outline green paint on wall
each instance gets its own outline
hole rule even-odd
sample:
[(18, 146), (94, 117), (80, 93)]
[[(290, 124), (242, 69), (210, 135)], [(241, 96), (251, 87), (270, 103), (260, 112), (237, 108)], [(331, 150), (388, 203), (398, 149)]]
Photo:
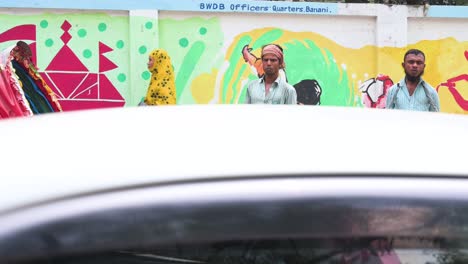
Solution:
[(47, 39), (45, 42), (45, 46), (48, 47), (52, 47), (54, 43), (55, 42), (51, 39)]
[(286, 73), (288, 78), (288, 82), (294, 85), (302, 80), (309, 79), (316, 79), (322, 88), (321, 103), (323, 105), (347, 106), (353, 104), (353, 96), (350, 91), (347, 73), (345, 69), (341, 69), (341, 65), (337, 65), (333, 56), (330, 51), (324, 49), (326, 56), (325, 58), (322, 51), (310, 38), (305, 40), (306, 45), (298, 40), (284, 44), (285, 53)]
[[(241, 93), (239, 97), (239, 101), (238, 99), (237, 103), (241, 103), (241, 104), (245, 102), (245, 100), (247, 89), (247, 85), (248, 81), (244, 86), (241, 91)], [(256, 75), (252, 74), (250, 74), (248, 78), (250, 80), (257, 79), (258, 77)]]
[(151, 75), (149, 71), (144, 71), (141, 75), (142, 79), (146, 81), (150, 79)]
[(145, 28), (148, 29), (152, 29), (153, 27), (153, 22), (149, 21), (145, 23)]
[(201, 27), (199, 31), (200, 35), (205, 35), (207, 33), (207, 29), (205, 27)]
[(242, 49), (245, 45), (249, 44), (252, 40), (253, 39), (249, 36), (243, 36), (239, 41), (234, 49), (232, 54), (233, 54), (229, 60), (229, 66), (224, 76), (222, 94), (222, 103), (226, 103), (227, 92), (230, 81), (232, 80), (237, 63), (242, 56)]
[(77, 32), (79, 37), (83, 38), (86, 37), (87, 33), (88, 32), (84, 29), (79, 29), (81, 30), (77, 30), (79, 31)]
[[(329, 66), (328, 68), (330, 76), (328, 82), (335, 86), (333, 90), (333, 86), (328, 85), (327, 89), (322, 87), (323, 92), (322, 97), (322, 104), (325, 105), (350, 106), (353, 106), (354, 89), (349, 85), (349, 79), (347, 69), (335, 63), (335, 59), (333, 55), (329, 50), (325, 49), (327, 56), (328, 56)], [(335, 83), (332, 82), (334, 79)]]
[(188, 52), (185, 57), (182, 63), (179, 71), (176, 78), (177, 100), (181, 97), (193, 72), (202, 55), (205, 50), (205, 45), (202, 41), (198, 41), (193, 44)]
[(83, 57), (87, 58), (88, 59), (92, 57), (92, 53), (89, 49), (85, 49), (83, 52)]
[(40, 23), (40, 27), (43, 28), (47, 28), (48, 26), (48, 21), (46, 20), (42, 20)]
[(124, 73), (120, 73), (117, 78), (119, 82), (125, 82), (126, 80), (126, 75)]
[[(158, 15), (150, 18), (143, 12), (142, 16), (133, 15), (128, 18), (130, 31), (128, 39), (122, 38), (118, 38), (118, 40), (122, 40), (117, 48), (121, 44), (127, 48), (122, 48), (122, 50), (130, 49), (130, 60), (129, 62), (130, 70), (127, 76), (127, 83), (129, 84), (132, 95), (129, 101), (129, 105), (135, 106), (140, 102), (141, 98), (146, 96), (147, 89), (149, 84), (150, 74), (147, 70), (148, 52), (155, 48), (159, 47), (159, 28)], [(146, 49), (139, 50), (143, 45)], [(138, 11), (133, 14), (140, 13)]]
[(147, 47), (145, 46), (140, 46), (138, 50), (140, 54), (146, 54), (147, 50)]
[[(192, 81), (199, 76), (203, 74), (212, 74), (214, 69), (219, 69), (225, 60), (225, 51), (223, 50), (224, 42), (224, 32), (221, 27), (220, 18), (216, 17), (209, 18), (194, 17), (183, 20), (177, 19), (160, 19), (158, 29), (160, 33), (159, 38), (160, 47), (168, 51), (174, 66), (176, 77), (186, 69), (185, 64), (187, 60), (187, 56), (191, 49), (197, 41), (204, 43), (204, 51), (192, 72), (179, 76), (179, 85), (184, 75), (189, 77), (182, 93), (178, 84), (177, 89), (178, 99), (177, 104), (191, 104), (196, 103), (195, 99), (192, 95)], [(204, 87), (200, 89), (215, 89), (215, 87)], [(206, 33), (200, 34), (205, 32), (202, 28), (206, 28)], [(186, 41), (179, 42), (183, 39), (186, 39)]]
[(181, 38), (179, 41), (179, 45), (184, 48), (186, 48), (189, 44), (189, 42), (187, 38)]
[(124, 46), (124, 41), (122, 40), (118, 40), (116, 44), (116, 46), (118, 49), (122, 49)]
[[(236, 102), (237, 94), (237, 90), (238, 84), (240, 80), (240, 78), (237, 78), (233, 85), (231, 89), (233, 94), (233, 96), (231, 98), (230, 103), (232, 104)], [(247, 64), (243, 64), (240, 69), (239, 72), (238, 76), (242, 76), (246, 69), (247, 68)]]
[(106, 23), (99, 23), (98, 28), (99, 31), (102, 32), (106, 31), (107, 27)]
[(273, 43), (280, 38), (284, 34), (283, 30), (279, 29), (273, 29), (260, 36), (251, 46), (254, 50), (260, 48), (264, 45), (268, 44)]

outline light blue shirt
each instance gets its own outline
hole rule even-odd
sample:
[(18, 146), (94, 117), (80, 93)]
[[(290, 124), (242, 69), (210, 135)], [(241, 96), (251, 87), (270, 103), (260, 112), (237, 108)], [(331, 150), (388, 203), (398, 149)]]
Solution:
[(406, 85), (405, 78), (403, 78), (400, 82), (392, 86), (389, 91), (386, 100), (387, 105), (386, 106), (387, 109), (398, 109), (420, 111), (429, 111), (436, 112), (440, 111), (439, 97), (435, 89), (425, 81), (421, 79), (416, 88), (413, 94), (410, 97), (408, 89)]
[(278, 77), (274, 82), (271, 87), (267, 96), (266, 93), (264, 78), (257, 79), (252, 81), (248, 83), (245, 101), (246, 104), (297, 104), (297, 96), (295, 88), (289, 84), (280, 77)]

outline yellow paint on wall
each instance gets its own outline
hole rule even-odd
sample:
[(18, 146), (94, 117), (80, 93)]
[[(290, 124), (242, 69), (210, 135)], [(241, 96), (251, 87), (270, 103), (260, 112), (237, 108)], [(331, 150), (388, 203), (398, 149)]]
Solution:
[[(449, 79), (464, 74), (468, 74), (468, 60), (465, 56), (465, 51), (468, 51), (468, 42), (460, 42), (453, 38), (448, 38), (437, 40), (425, 40), (402, 48), (366, 46), (358, 49), (344, 47), (321, 35), (311, 32), (293, 32), (285, 30), (279, 39), (273, 42), (283, 46), (294, 43), (306, 43), (306, 39), (311, 41), (320, 48), (325, 57), (325, 50), (330, 51), (337, 65), (346, 66), (346, 72), (349, 82), (348, 89), (354, 89), (354, 94), (359, 94), (359, 85), (363, 82), (380, 74), (388, 75), (396, 83), (404, 77), (404, 71), (401, 64), (405, 53), (408, 49), (415, 48), (422, 50), (426, 55), (426, 68), (423, 78), (435, 88)], [(448, 92), (443, 86), (439, 91), (442, 112), (467, 113), (454, 99), (452, 94)], [(232, 54), (234, 48), (241, 39), (247, 35), (251, 37), (253, 43), (273, 28), (262, 28), (246, 32), (236, 37), (227, 53), (225, 58), (233, 58), (230, 56), (241, 56)], [(468, 81), (457, 83), (456, 88), (461, 95), (468, 100)], [(236, 75), (240, 68), (245, 62), (240, 58), (235, 66)], [(230, 80), (230, 88), (234, 83), (236, 78), (245, 78), (249, 75), (245, 73)], [(259, 57), (260, 49), (251, 52)], [(229, 88), (227, 99), (233, 95)], [(241, 88), (239, 83), (236, 89)], [(248, 72), (252, 73), (249, 68)]]
[(202, 74), (198, 76), (192, 81), (191, 88), (192, 95), (196, 103), (201, 104), (208, 104), (212, 99), (214, 95), (214, 89), (211, 87), (215, 87), (216, 79), (218, 72), (217, 70), (213, 70), (210, 74), (206, 73)]
[[(444, 88), (440, 88), (439, 91), (439, 97), (441, 102), (444, 102), (443, 104), (441, 103), (441, 111), (444, 112), (453, 113), (464, 114), (468, 114), (468, 111), (463, 110), (461, 107), (459, 107), (451, 93), (450, 93), (448, 89)], [(460, 83), (460, 85), (457, 85), (457, 89), (463, 97), (468, 99), (468, 82)]]

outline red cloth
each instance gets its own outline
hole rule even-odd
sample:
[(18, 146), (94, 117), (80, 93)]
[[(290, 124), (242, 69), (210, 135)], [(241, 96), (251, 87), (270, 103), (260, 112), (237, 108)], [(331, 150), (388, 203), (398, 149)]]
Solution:
[(17, 100), (19, 91), (16, 91), (13, 86), (11, 78), (12, 78), (11, 66), (9, 67), (8, 61), (4, 64), (0, 57), (0, 118), (18, 117), (23, 116), (28, 116), (30, 115), (28, 111), (22, 107), (22, 104)]

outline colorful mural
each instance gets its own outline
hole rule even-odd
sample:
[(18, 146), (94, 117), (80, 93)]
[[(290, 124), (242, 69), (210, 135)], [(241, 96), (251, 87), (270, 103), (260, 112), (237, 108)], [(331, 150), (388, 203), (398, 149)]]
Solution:
[[(258, 58), (262, 46), (270, 42), (280, 44), (284, 49), (286, 67), (285, 70), (288, 82), (296, 86), (300, 83), (310, 80), (310, 89), (317, 97), (320, 93), (320, 103), (323, 105), (336, 105), (351, 106), (355, 105), (355, 90), (349, 79), (350, 75), (347, 73), (348, 63), (343, 61), (341, 62), (336, 60), (336, 56), (340, 55), (338, 48), (334, 54), (329, 49), (338, 45), (331, 41), (317, 34), (311, 33), (302, 33), (292, 32), (275, 28), (267, 28), (263, 29), (258, 29), (242, 34), (235, 39), (236, 45), (232, 45), (228, 53), (231, 63), (227, 71), (231, 71), (236, 72), (234, 80), (239, 79), (246, 81), (257, 77), (257, 72), (251, 70), (251, 67), (246, 67), (246, 63), (242, 56), (242, 48), (245, 44), (251, 46), (251, 52), (257, 53)], [(245, 90), (241, 87), (236, 87), (235, 81), (225, 78), (223, 84), (222, 90), (223, 97), (221, 102), (232, 101), (242, 102)], [(368, 52), (371, 56), (373, 52)], [(299, 98), (302, 93), (298, 93)], [(353, 61), (352, 57), (349, 61)], [(354, 56), (359, 55), (355, 53)]]
[(195, 17), (183, 20), (169, 19), (160, 19), (159, 24), (159, 45), (168, 51), (174, 65), (176, 76), (177, 102), (184, 104), (203, 103), (218, 103), (213, 100), (218, 95), (214, 88), (217, 82), (216, 77), (224, 65), (225, 55), (222, 49), (225, 44), (225, 38), (219, 17), (206, 19)]
[[(151, 19), (142, 19), (138, 25), (141, 29), (139, 35), (143, 38), (130, 38), (128, 16), (109, 15), (104, 13), (94, 14), (52, 14), (48, 13), (39, 15), (0, 15), (3, 22), (0, 28), (0, 50), (5, 49), (20, 40), (26, 41), (34, 53), (33, 58), (43, 78), (56, 94), (64, 111), (71, 110), (111, 107), (120, 107), (129, 102), (138, 101), (138, 99), (132, 100), (132, 94), (144, 93), (140, 91), (132, 91), (132, 86), (141, 86), (143, 91), (149, 79), (149, 73), (145, 67), (148, 51), (155, 45), (147, 46), (150, 42), (144, 40), (148, 38), (153, 38), (157, 31)], [(130, 76), (133, 70), (130, 69), (130, 53), (134, 54), (142, 64), (135, 73), (140, 72), (134, 84), (130, 84)]]
[(64, 109), (71, 110), (76, 110), (84, 108), (91, 108), (116, 107), (124, 105), (124, 99), (108, 79), (104, 73), (119, 67), (102, 54), (113, 51), (113, 49), (101, 42), (98, 43), (99, 47), (98, 52), (98, 73), (91, 73), (70, 48), (67, 44), (73, 38), (68, 32), (71, 27), (70, 23), (65, 20), (61, 27), (65, 31), (60, 38), (64, 44), (42, 74), (49, 86), (53, 88), (55, 92), (58, 96)]
[(1, 14), (0, 37), (0, 51), (21, 40), (27, 42), (33, 51), (40, 74), (57, 95), (65, 111), (79, 109), (121, 106), (136, 106), (146, 92), (150, 75), (145, 66), (149, 51), (157, 46), (166, 49), (171, 56), (176, 78), (177, 100), (179, 104), (236, 104), (244, 101), (246, 83), (262, 75), (260, 55), (261, 47), (268, 43), (275, 43), (284, 47), (286, 68), (284, 74), (289, 82), (296, 88), (299, 102), (303, 104), (384, 108), (387, 89), (403, 77), (402, 58), (405, 51), (410, 48), (419, 48), (426, 53), (426, 67), (424, 79), (438, 90), (441, 101), (441, 111), (468, 114), (468, 42), (449, 37), (435, 40), (423, 40), (405, 47), (378, 47), (371, 44), (353, 48), (336, 42), (331, 37), (313, 32), (294, 31), (289, 27), (256, 27), (252, 24), (247, 30), (238, 31), (227, 28), (222, 16), (201, 17), (194, 15), (183, 19), (136, 17), (103, 13), (46, 13), (42, 14), (17, 15)]
[[(230, 104), (243, 102), (246, 83), (261, 75), (260, 51), (262, 46), (268, 43), (280, 44), (284, 48), (286, 65), (285, 74), (289, 83), (293, 84), (305, 104), (384, 108), (386, 93), (393, 83), (403, 78), (402, 59), (407, 49), (414, 48), (422, 49), (426, 54), (426, 71), (424, 79), (440, 92), (442, 112), (467, 113), (468, 84), (465, 83), (468, 76), (468, 62), (465, 57), (468, 52), (468, 42), (461, 42), (451, 38), (429, 41), (425, 40), (402, 48), (378, 47), (370, 45), (357, 49), (348, 48), (338, 44), (332, 40), (312, 32), (294, 32), (277, 28), (260, 28), (237, 35), (224, 53), (218, 48), (205, 51), (205, 54), (199, 54), (195, 57), (185, 49), (197, 48), (195, 44), (180, 45), (185, 38), (181, 37), (177, 40), (173, 34), (166, 36), (166, 31), (162, 32), (161, 45), (184, 60), (188, 60), (197, 66), (185, 72), (184, 65), (180, 60), (174, 63), (178, 75), (190, 76), (177, 84), (178, 92), (182, 93), (182, 103), (215, 103)], [(216, 28), (216, 21), (206, 19), (203, 24), (199, 19), (190, 19), (185, 21), (170, 21), (171, 27), (177, 32), (197, 32), (205, 24)], [(208, 56), (219, 59), (203, 64), (198, 58)], [(192, 26), (193, 20), (196, 20), (198, 25)], [(198, 67), (198, 73), (191, 70)], [(205, 39), (203, 45), (211, 40)], [(161, 24), (170, 23), (161, 20)], [(224, 55), (224, 61), (218, 61)]]

